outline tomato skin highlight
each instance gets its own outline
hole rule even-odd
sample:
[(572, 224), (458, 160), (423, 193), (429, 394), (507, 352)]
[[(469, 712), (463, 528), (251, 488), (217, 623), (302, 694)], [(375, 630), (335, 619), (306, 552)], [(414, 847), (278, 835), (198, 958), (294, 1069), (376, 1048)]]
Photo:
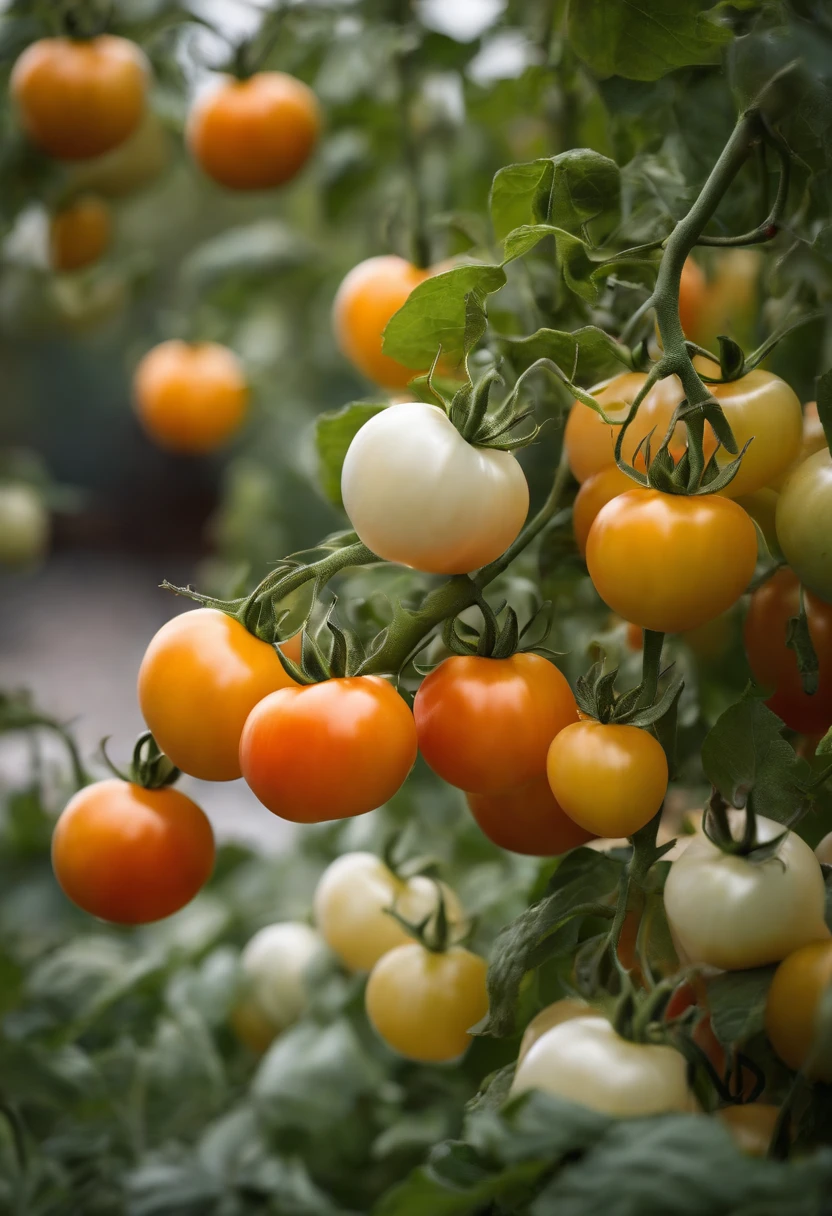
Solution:
[(53, 269), (59, 272), (70, 272), (87, 266), (99, 260), (110, 244), (111, 236), (111, 220), (109, 208), (103, 201), (93, 196), (84, 196), (58, 211), (52, 218), (50, 229), (50, 256)]
[(745, 649), (754, 678), (764, 688), (775, 688), (766, 703), (791, 729), (807, 735), (823, 735), (832, 723), (832, 607), (806, 591), (804, 600), (810, 636), (818, 659), (818, 687), (814, 695), (803, 692), (795, 651), (786, 646), (788, 621), (799, 614), (799, 582), (791, 570), (782, 567), (753, 593), (744, 625)]
[(52, 863), (57, 881), (68, 898), (92, 915), (117, 924), (131, 925), (148, 923), (168, 917), (191, 901), (211, 875), (215, 851), (213, 831), (203, 811), (190, 799), (174, 788), (148, 790), (113, 777), (83, 788), (71, 799), (57, 821), (52, 840)]
[(668, 769), (665, 753), (656, 738), (638, 727), (612, 723), (604, 724), (588, 718), (565, 728), (553, 740), (548, 752), (547, 765), (548, 780), (554, 796), (567, 815), (588, 832), (598, 836), (615, 838), (629, 836), (647, 823), (659, 809), (667, 791)]
[(351, 443), (343, 464), (341, 484), (344, 507), (358, 536), (378, 556), (433, 574), (467, 573), (497, 559), (517, 537), (528, 514), (529, 490), (522, 468), (511, 453), (475, 446), (464, 440), (442, 409), (422, 402), (403, 402), (386, 408), (363, 425)]
[(368, 1017), (379, 1036), (394, 1050), (409, 1059), (427, 1063), (439, 1063), (458, 1059), (471, 1043), (468, 1031), (489, 1011), (486, 984), (487, 962), (461, 946), (453, 946), (443, 953), (432, 952), (414, 941), (397, 947), (383, 956), (371, 972), (365, 996)]
[(447, 783), (474, 794), (498, 794), (524, 784), (544, 773), (549, 742), (561, 729), (577, 721), (577, 706), (567, 680), (555, 666), (539, 655), (518, 653), (507, 659), (493, 659), (476, 656), (453, 656), (445, 660), (426, 677), (415, 696), (414, 713), (420, 751), (430, 767)]
[(367, 259), (356, 265), (344, 278), (333, 301), (332, 320), (337, 345), (346, 358), (371, 381), (389, 389), (403, 389), (419, 371), (406, 367), (382, 352), (383, 332), (391, 317), (404, 305), (412, 290), (430, 276), (431, 271), (419, 268), (404, 259), (394, 255), (382, 255)]
[(259, 72), (242, 81), (227, 77), (197, 100), (187, 119), (186, 140), (192, 156), (206, 174), (221, 185), (239, 191), (264, 190), (284, 184), (297, 174), (312, 154), (320, 134), (321, 116), (317, 98), (309, 87), (293, 76), (280, 72)]
[(636, 483), (614, 464), (592, 474), (582, 483), (573, 505), (573, 530), (580, 555), (585, 559), (588, 536), (593, 523), (599, 512), (607, 503), (622, 494), (636, 487)]
[(531, 1048), (547, 1031), (564, 1022), (577, 1017), (592, 1016), (595, 1011), (583, 1000), (576, 998), (563, 998), (546, 1007), (533, 1017), (526, 1027), (522, 1038), (517, 1061), (518, 1067)]
[(239, 742), (247, 717), (258, 702), (279, 688), (296, 687), (284, 670), (273, 648), (248, 632), (242, 624), (217, 609), (196, 608), (172, 618), (154, 636), (145, 653), (138, 676), (138, 698), (143, 717), (162, 751), (185, 773), (208, 781), (228, 781), (240, 778)]
[(152, 348), (139, 362), (134, 375), (134, 401), (137, 414), (148, 435), (164, 449), (181, 454), (204, 454), (220, 446), (240, 428), (248, 410), (249, 392), (242, 366), (234, 353), (226, 347), (212, 342), (192, 344), (170, 339)]
[[(732, 430), (739, 451), (751, 440), (737, 473), (720, 494), (732, 499), (751, 494), (771, 484), (791, 466), (800, 453), (803, 440), (803, 417), (799, 399), (787, 383), (771, 373), (757, 368), (737, 380), (708, 386), (709, 391), (720, 404)], [(716, 461), (722, 468), (736, 457), (720, 449)], [(713, 436), (709, 435), (706, 451), (706, 460), (715, 447)]]
[(783, 554), (804, 587), (828, 604), (832, 604), (832, 454), (825, 448), (809, 457), (788, 475), (778, 501), (776, 517), (777, 535)]
[[(436, 881), (423, 875), (416, 875), (408, 879), (400, 878), (378, 857), (370, 853), (356, 852), (344, 854), (331, 863), (319, 880), (314, 897), (315, 923), (330, 948), (350, 971), (368, 971), (389, 951), (412, 940), (405, 929), (386, 911), (392, 907), (410, 923), (419, 924), (439, 907)], [(467, 929), (465, 914), (455, 894), (445, 883), (441, 887), (452, 938)], [(429, 932), (435, 923), (435, 915), (429, 925)]]
[(245, 780), (262, 803), (274, 814), (293, 822), (312, 823), (352, 817), (380, 807), (403, 785), (417, 755), (416, 729), (411, 711), (398, 693), (380, 676), (335, 678), (313, 685), (280, 690), (267, 696), (254, 707), (245, 724), (240, 742), (240, 763)]
[(30, 139), (51, 156), (66, 161), (82, 160), (98, 156), (121, 144), (138, 126), (144, 113), (149, 74), (148, 61), (137, 45), (123, 38), (103, 34), (91, 39), (45, 38), (32, 43), (18, 58), (11, 73), (10, 88), (25, 130)]
[(520, 854), (545, 857), (558, 856), (593, 839), (593, 833), (587, 831), (574, 822), (561, 808), (553, 795), (545, 773), (521, 786), (493, 794), (467, 793), (466, 798), (471, 813), (484, 834), (499, 847)]
[(753, 575), (757, 558), (757, 533), (748, 515), (734, 503), (715, 494), (693, 497), (663, 494), (654, 490), (637, 488), (615, 498), (601, 509), (591, 528), (587, 544), (586, 561), (595, 588), (610, 608), (631, 623), (657, 632), (676, 633), (694, 629), (726, 611), (743, 593)]
[(783, 959), (775, 974), (767, 998), (765, 1016), (766, 1033), (777, 1055), (793, 1070), (805, 1069), (809, 1079), (832, 1083), (832, 1055), (827, 1051), (813, 1058), (813, 1046), (820, 1003), (824, 993), (832, 981), (832, 940), (806, 944)]

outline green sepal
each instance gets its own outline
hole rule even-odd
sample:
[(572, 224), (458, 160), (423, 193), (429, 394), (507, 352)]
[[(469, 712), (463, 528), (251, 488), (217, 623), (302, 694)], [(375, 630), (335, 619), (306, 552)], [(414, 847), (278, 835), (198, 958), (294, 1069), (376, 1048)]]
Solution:
[(720, 334), (717, 339), (719, 346), (719, 360), (723, 381), (731, 381), (741, 378), (745, 373), (745, 356), (741, 347), (730, 337)]
[(787, 626), (786, 646), (795, 652), (803, 690), (808, 696), (817, 693), (819, 682), (819, 664), (810, 633), (805, 607), (805, 600), (802, 586), (800, 592), (800, 609), (798, 615), (789, 619)]
[(130, 764), (126, 770), (119, 769), (109, 758), (106, 748), (108, 738), (102, 739), (100, 745), (101, 756), (105, 764), (114, 775), (122, 780), (149, 790), (165, 788), (175, 783), (181, 775), (180, 771), (159, 748), (151, 732), (146, 730), (138, 737), (133, 750)]

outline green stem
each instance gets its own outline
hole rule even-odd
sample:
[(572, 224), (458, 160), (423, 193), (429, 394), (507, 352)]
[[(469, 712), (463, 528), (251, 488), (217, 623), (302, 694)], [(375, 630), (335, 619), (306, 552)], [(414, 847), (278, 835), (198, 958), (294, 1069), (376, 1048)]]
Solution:
[(643, 633), (643, 652), (642, 675), (643, 690), (637, 704), (640, 708), (652, 705), (656, 697), (661, 667), (661, 660), (664, 638), (663, 633), (645, 629)]
[(252, 593), (245, 604), (270, 598), (284, 598), (310, 581), (314, 580), (322, 586), (345, 568), (373, 563), (381, 560), (359, 541), (336, 550), (318, 561), (288, 572), (283, 568), (279, 568), (266, 577)]

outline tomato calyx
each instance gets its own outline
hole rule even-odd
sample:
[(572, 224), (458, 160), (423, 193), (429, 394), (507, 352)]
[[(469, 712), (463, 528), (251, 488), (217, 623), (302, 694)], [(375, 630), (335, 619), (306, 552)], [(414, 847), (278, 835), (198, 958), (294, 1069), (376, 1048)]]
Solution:
[(714, 787), (706, 808), (702, 823), (703, 832), (710, 841), (726, 855), (741, 857), (752, 863), (760, 863), (777, 856), (780, 845), (788, 835), (790, 828), (784, 825), (784, 831), (765, 843), (759, 843), (757, 831), (756, 815), (750, 800), (742, 806), (732, 808), (744, 811), (745, 821), (742, 836), (738, 839), (733, 835), (728, 815), (729, 805), (718, 790)]
[(102, 758), (113, 775), (122, 780), (149, 790), (160, 789), (174, 784), (182, 773), (159, 748), (151, 732), (146, 730), (138, 738), (134, 747), (130, 765), (124, 770), (117, 767), (110, 759), (106, 750), (108, 738), (102, 740), (100, 746)]
[[(547, 648), (543, 644), (551, 629), (554, 607), (551, 601), (545, 601), (520, 630), (515, 610), (503, 603), (495, 610), (488, 603), (477, 587), (474, 598), (484, 620), (481, 630), (465, 622), (458, 616), (447, 618), (443, 626), (443, 643), (453, 655), (506, 659), (517, 653), (536, 653), (552, 659), (559, 657), (559, 653)], [(498, 619), (504, 613), (502, 624)]]
[(586, 674), (578, 678), (575, 695), (579, 709), (586, 715), (603, 724), (610, 723), (632, 725), (646, 729), (656, 724), (673, 709), (684, 686), (684, 677), (680, 674), (674, 675), (659, 694), (659, 683), (672, 672), (675, 663), (660, 669), (661, 651), (664, 635), (650, 630), (644, 630), (643, 678), (638, 685), (624, 694), (619, 694), (614, 690), (619, 670), (605, 671), (604, 658), (594, 664)]
[(787, 623), (786, 647), (794, 651), (803, 691), (808, 695), (816, 695), (819, 685), (819, 660), (812, 641), (805, 603), (804, 588), (799, 586), (799, 611), (797, 617), (790, 617)]
[(278, 658), (287, 674), (298, 684), (305, 685), (322, 682), (329, 679), (350, 677), (358, 674), (367, 656), (361, 640), (354, 631), (340, 627), (333, 619), (338, 597), (334, 597), (328, 609), (323, 622), (315, 635), (307, 626), (303, 628), (301, 644), (301, 660), (299, 664), (295, 662), (278, 646), (277, 651)]
[[(436, 877), (430, 876), (436, 887), (437, 902), (435, 908), (430, 910), (424, 919), (417, 923), (410, 922), (396, 910), (395, 904), (389, 908), (384, 909), (385, 913), (390, 916), (417, 942), (426, 950), (434, 954), (444, 954), (454, 944), (460, 944), (459, 939), (454, 940), (451, 923), (448, 916), (445, 895), (441, 883)], [(465, 938), (469, 937), (476, 925), (471, 920)]]
[[(496, 383), (504, 384), (502, 376), (495, 368), (489, 369), (476, 385), (472, 380), (465, 360), (466, 383), (457, 390), (450, 401), (439, 390), (434, 380), (434, 372), (441, 354), (441, 347), (427, 378), (427, 389), (440, 405), (464, 440), (474, 446), (511, 452), (531, 444), (538, 436), (540, 428), (533, 420), (535, 411), (519, 405), (520, 390), (527, 371), (519, 376), (511, 392), (501, 405), (489, 413), (489, 399), (492, 386)], [(522, 423), (532, 419), (532, 429), (520, 435), (511, 433)]]

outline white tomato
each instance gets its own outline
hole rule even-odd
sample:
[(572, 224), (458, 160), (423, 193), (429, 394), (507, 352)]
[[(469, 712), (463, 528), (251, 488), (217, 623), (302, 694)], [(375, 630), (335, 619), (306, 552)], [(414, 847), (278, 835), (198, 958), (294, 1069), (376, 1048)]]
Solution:
[(324, 939), (312, 928), (303, 922), (281, 922), (267, 926), (255, 933), (243, 950), (240, 961), (242, 978), (241, 1007), (249, 1007), (277, 1032), (296, 1022), (306, 1007), (309, 997), (308, 976), (310, 968), (325, 952)]

